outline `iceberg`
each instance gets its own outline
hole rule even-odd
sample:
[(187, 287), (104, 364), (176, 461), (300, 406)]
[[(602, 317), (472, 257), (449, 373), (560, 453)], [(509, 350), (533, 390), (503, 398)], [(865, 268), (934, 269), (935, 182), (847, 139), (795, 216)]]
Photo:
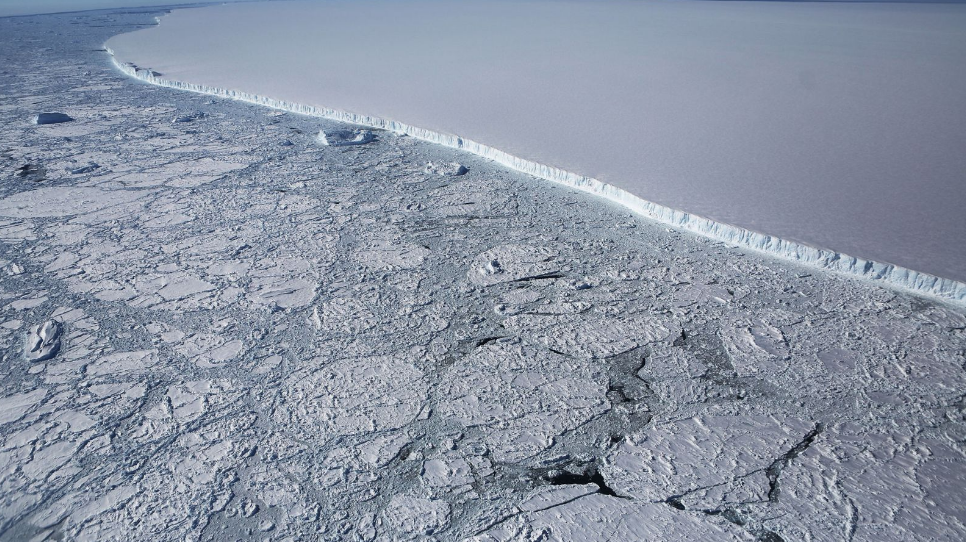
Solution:
[(50, 112), (52, 113), (41, 113), (34, 116), (32, 120), (32, 124), (40, 125), (55, 124), (73, 121), (71, 117), (63, 113)]
[[(379, 1), (315, 5), (297, 2), (226, 6), (171, 13), (161, 26), (112, 38), (105, 46), (119, 69), (145, 82), (393, 132), (470, 152), (531, 175), (605, 198), (649, 219), (733, 245), (955, 301), (966, 301), (966, 236), (960, 210), (966, 199), (966, 158), (952, 147), (963, 138), (966, 98), (951, 89), (966, 86), (966, 72), (956, 60), (966, 53), (966, 40), (955, 29), (966, 20), (964, 6), (805, 5), (741, 3), (507, 2), (492, 0), (472, 4), (420, 1), (402, 7)], [(220, 48), (204, 47), (213, 37), (200, 31), (218, 21)], [(913, 45), (892, 36), (900, 26), (916, 33), (919, 41)], [(325, 33), (301, 31), (302, 26), (324, 19)], [(312, 36), (324, 34), (324, 47), (310, 47)], [(705, 71), (695, 80), (681, 79), (701, 67)], [(712, 83), (713, 93), (695, 86), (702, 81)], [(600, 67), (594, 62), (607, 55), (616, 56)], [(915, 92), (931, 95), (934, 100), (916, 99)], [(675, 79), (671, 89), (660, 77)], [(292, 55), (294, 50), (320, 53)]]
[(374, 139), (370, 130), (324, 130), (319, 132), (318, 136), (318, 140), (322, 145), (329, 146), (347, 146), (362, 145), (370, 142)]

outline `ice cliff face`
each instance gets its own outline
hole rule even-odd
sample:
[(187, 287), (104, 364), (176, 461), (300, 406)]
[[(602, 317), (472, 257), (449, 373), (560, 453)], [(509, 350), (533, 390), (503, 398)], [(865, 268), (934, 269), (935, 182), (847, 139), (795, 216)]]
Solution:
[(966, 71), (959, 59), (966, 58), (966, 6), (905, 6), (771, 2), (625, 2), (620, 0), (526, 1), (367, 0), (359, 2), (285, 2), (241, 4), (171, 12), (160, 26), (110, 38), (118, 59), (161, 72), (164, 79), (238, 90), (261, 97), (387, 119), (487, 145), (516, 157), (597, 179), (647, 201), (753, 231), (966, 282), (966, 226), (961, 209), (966, 199), (966, 156), (960, 151), (966, 134)]
[(715, 221), (647, 201), (618, 187), (604, 183), (596, 179), (520, 158), (490, 146), (460, 137), (373, 116), (355, 114), (334, 109), (289, 102), (240, 91), (167, 79), (157, 72), (118, 60), (111, 49), (107, 48), (117, 68), (128, 75), (151, 84), (256, 104), (288, 112), (330, 119), (405, 135), (444, 146), (463, 150), (492, 160), (509, 168), (595, 195), (619, 204), (649, 219), (736, 246), (766, 253), (827, 270), (844, 273), (956, 302), (966, 302), (966, 284), (888, 263), (877, 262), (807, 245)]

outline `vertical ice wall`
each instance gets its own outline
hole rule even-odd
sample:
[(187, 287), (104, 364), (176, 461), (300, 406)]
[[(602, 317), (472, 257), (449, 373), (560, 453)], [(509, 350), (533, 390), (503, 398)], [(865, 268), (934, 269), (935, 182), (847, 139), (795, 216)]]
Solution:
[(166, 79), (157, 72), (119, 61), (112, 50), (107, 47), (117, 68), (130, 76), (155, 85), (247, 102), (293, 113), (330, 119), (402, 134), (448, 147), (461, 149), (492, 160), (515, 170), (599, 196), (622, 205), (644, 217), (716, 240), (832, 271), (848, 274), (952, 301), (966, 302), (966, 284), (890, 264), (876, 262), (814, 247), (714, 221), (647, 201), (624, 190), (592, 178), (520, 158), (486, 145), (459, 137), (372, 116), (355, 114), (333, 109), (289, 102), (239, 91)]
[(350, 2), (271, 2), (173, 11), (160, 26), (112, 38), (108, 43), (122, 59), (162, 72), (165, 79), (243, 91), (253, 95), (398, 121), (434, 132), (459, 135), (523, 159), (591, 177), (657, 204), (776, 237), (966, 282), (966, 95), (966, 5), (901, 5), (792, 2), (737, 2), (589, 0), (408, 0), (354, 0)]

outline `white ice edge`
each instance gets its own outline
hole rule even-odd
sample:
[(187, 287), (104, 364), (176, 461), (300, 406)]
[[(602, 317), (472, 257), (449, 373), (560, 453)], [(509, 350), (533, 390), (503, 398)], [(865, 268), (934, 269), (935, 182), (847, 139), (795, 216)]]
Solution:
[(166, 79), (154, 71), (119, 61), (111, 48), (104, 45), (115, 66), (126, 75), (154, 85), (246, 102), (297, 114), (324, 118), (405, 135), (433, 143), (462, 150), (489, 159), (509, 168), (538, 178), (567, 186), (614, 202), (648, 219), (718, 241), (826, 270), (850, 275), (960, 304), (966, 303), (966, 283), (921, 272), (892, 264), (873, 261), (780, 238), (712, 220), (645, 200), (622, 189), (588, 177), (514, 156), (498, 149), (454, 135), (437, 132), (386, 119), (327, 108), (284, 101), (241, 91)]

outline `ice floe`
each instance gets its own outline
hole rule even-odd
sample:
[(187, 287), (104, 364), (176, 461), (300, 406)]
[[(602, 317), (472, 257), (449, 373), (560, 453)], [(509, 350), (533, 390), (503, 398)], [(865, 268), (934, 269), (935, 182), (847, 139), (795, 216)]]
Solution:
[(25, 349), (25, 356), (30, 361), (37, 362), (49, 360), (57, 354), (61, 345), (61, 334), (62, 324), (55, 320), (49, 320), (32, 327), (27, 337)]

